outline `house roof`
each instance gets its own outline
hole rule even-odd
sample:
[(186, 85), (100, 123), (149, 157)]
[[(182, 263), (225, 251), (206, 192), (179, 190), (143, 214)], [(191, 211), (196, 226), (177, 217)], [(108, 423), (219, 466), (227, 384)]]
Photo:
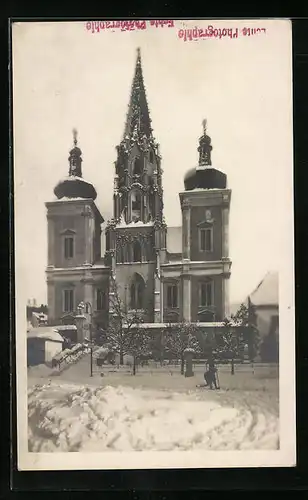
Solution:
[(266, 305), (279, 305), (279, 279), (278, 272), (268, 272), (252, 293), (250, 297), (252, 304), (257, 306)]
[(40, 319), (46, 321), (48, 320), (48, 319), (47, 315), (43, 313), (32, 312), (32, 316), (37, 317), (35, 318)]
[(63, 338), (59, 333), (56, 328), (52, 327), (39, 327), (37, 328), (33, 328), (28, 330), (27, 335), (28, 338), (38, 338), (46, 340), (48, 340), (56, 342), (64, 342)]
[(167, 230), (167, 251), (170, 253), (174, 253), (181, 254), (182, 252), (182, 227), (180, 226), (178, 227), (168, 227)]

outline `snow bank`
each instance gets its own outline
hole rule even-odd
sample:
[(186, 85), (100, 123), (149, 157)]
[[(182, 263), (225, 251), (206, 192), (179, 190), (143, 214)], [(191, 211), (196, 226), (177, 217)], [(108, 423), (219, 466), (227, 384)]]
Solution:
[(193, 450), (278, 449), (278, 418), (257, 404), (253, 409), (246, 405), (226, 404), (208, 399), (210, 392), (195, 392), (186, 394), (108, 386), (99, 388), (62, 384), (51, 384), (43, 386), (36, 386), (29, 391), (28, 413), (29, 417), (29, 451), (38, 452), (57, 452), (80, 451), (85, 452), (150, 450), (155, 451), (178, 450)]

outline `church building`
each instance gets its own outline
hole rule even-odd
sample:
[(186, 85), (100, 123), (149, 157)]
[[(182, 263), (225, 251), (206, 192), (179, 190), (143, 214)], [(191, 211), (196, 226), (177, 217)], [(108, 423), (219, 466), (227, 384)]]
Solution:
[[(228, 242), (231, 190), (227, 188), (227, 176), (213, 167), (211, 157), (212, 147), (205, 120), (198, 147), (199, 159), (197, 166), (187, 171), (184, 180), (184, 189), (179, 194), (179, 208), (182, 213), (182, 225), (178, 227), (167, 227), (164, 217), (162, 162), (159, 147), (154, 138), (144, 84), (140, 52), (138, 48), (136, 64), (123, 138), (117, 148), (114, 176), (113, 218), (103, 227), (105, 221), (96, 203), (97, 192), (94, 186), (83, 177), (82, 153), (77, 144), (77, 134), (74, 132), (74, 146), (69, 155), (69, 175), (59, 182), (54, 190), (55, 199), (46, 203), (48, 227), (48, 263), (46, 272), (47, 278), (49, 320), (51, 324), (71, 324), (78, 313), (78, 305), (82, 302), (89, 304), (93, 327), (106, 329), (112, 309), (112, 296), (111, 280), (115, 280), (123, 302), (128, 309), (137, 311), (142, 315), (144, 323), (151, 325), (183, 322), (210, 324), (221, 322), (229, 313), (229, 300), (228, 289), (231, 265)], [(106, 234), (105, 256), (101, 251), (102, 229)]]

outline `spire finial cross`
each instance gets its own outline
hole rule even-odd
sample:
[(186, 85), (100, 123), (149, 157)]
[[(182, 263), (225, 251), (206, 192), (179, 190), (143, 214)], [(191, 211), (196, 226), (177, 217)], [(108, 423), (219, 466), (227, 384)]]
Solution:
[(206, 118), (205, 120), (204, 118), (202, 122), (203, 130), (204, 135), (206, 135), (207, 122)]
[(76, 128), (74, 128), (73, 131), (73, 140), (75, 147), (77, 144), (77, 137), (78, 133)]

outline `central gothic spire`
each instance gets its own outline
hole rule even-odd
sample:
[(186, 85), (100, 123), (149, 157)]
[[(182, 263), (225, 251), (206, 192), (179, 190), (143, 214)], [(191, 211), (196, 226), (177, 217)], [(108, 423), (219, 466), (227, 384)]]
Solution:
[(142, 69), (140, 47), (137, 50), (137, 56), (134, 76), (132, 86), (124, 134), (124, 139), (130, 138), (134, 136), (146, 136), (149, 140), (152, 136), (151, 119), (150, 119), (148, 106), (146, 96), (144, 83)]
[(124, 130), (124, 136), (117, 148), (117, 159), (115, 163), (114, 192), (114, 220), (121, 220), (127, 223), (135, 222), (152, 223), (156, 220), (163, 221), (163, 197), (162, 180), (161, 157), (158, 144), (153, 136), (142, 70), (140, 49), (138, 47), (135, 69)]

